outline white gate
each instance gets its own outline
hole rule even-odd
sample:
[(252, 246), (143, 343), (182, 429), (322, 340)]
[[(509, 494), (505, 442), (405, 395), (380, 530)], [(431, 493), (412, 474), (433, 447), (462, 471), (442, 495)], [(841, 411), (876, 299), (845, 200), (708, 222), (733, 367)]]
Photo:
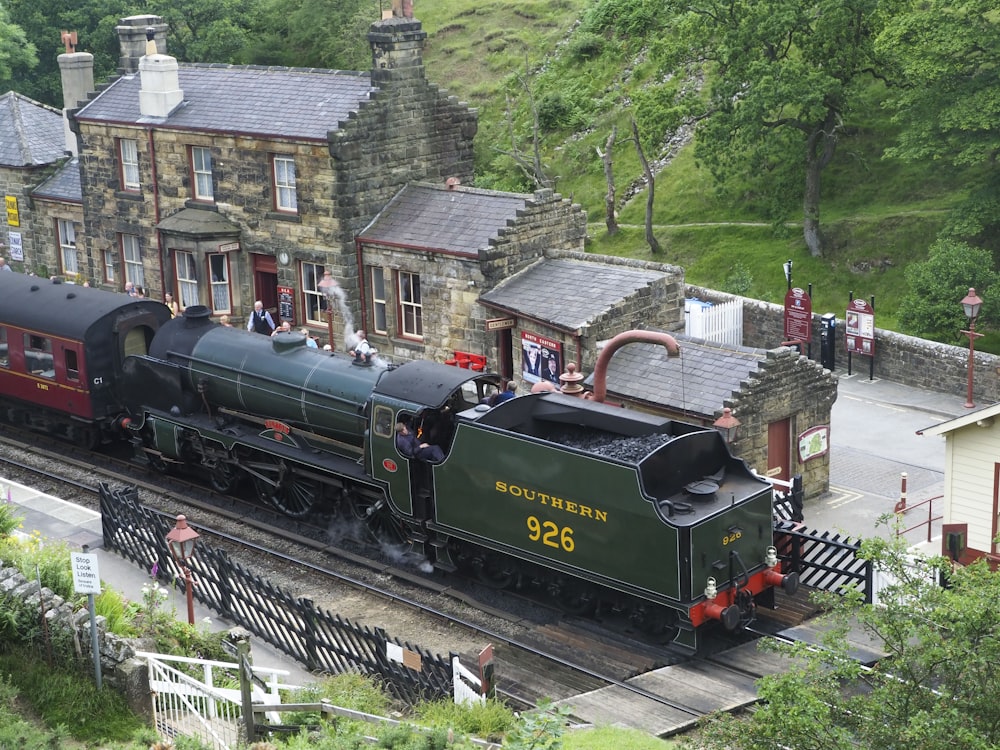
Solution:
[(707, 341), (740, 346), (743, 339), (743, 304), (739, 298), (724, 303), (712, 304), (693, 299), (685, 299), (685, 334), (690, 337), (703, 339)]
[[(234, 750), (239, 746), (242, 717), (241, 695), (239, 688), (226, 688), (215, 685), (216, 681), (230, 685), (239, 683), (239, 664), (144, 652), (137, 652), (135, 656), (147, 660), (155, 726), (162, 738), (171, 739), (179, 735), (196, 737), (205, 745), (216, 750)], [(252, 687), (252, 699), (254, 703), (281, 704), (281, 690), (295, 690), (297, 686), (280, 683), (279, 677), (288, 675), (288, 671), (253, 667), (254, 675), (265, 682), (266, 690), (255, 683)], [(197, 679), (166, 662), (193, 665), (201, 672), (201, 678)], [(280, 723), (276, 714), (267, 717), (273, 722)]]

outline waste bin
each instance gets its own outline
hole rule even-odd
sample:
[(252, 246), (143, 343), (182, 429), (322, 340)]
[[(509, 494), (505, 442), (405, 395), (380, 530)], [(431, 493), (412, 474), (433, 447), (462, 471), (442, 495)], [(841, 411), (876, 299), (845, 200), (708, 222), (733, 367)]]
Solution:
[(823, 367), (832, 371), (835, 370), (836, 336), (836, 317), (834, 313), (826, 313), (821, 316), (821, 329), (820, 333), (821, 341), (821, 363)]

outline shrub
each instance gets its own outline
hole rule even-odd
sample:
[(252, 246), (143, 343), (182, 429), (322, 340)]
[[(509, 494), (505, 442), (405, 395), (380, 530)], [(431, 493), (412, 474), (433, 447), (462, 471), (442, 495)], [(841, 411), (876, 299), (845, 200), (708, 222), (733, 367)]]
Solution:
[(573, 36), (567, 46), (566, 51), (570, 59), (585, 61), (599, 57), (602, 53), (606, 43), (604, 38), (597, 34), (585, 31), (581, 31)]

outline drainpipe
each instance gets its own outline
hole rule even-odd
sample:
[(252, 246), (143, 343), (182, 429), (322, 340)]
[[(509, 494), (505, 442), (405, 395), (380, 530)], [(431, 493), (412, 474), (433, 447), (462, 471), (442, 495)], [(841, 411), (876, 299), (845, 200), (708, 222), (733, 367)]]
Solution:
[[(164, 274), (164, 250), (161, 233), (155, 227), (160, 221), (160, 214), (158, 182), (156, 163), (156, 153), (152, 128), (147, 128), (147, 134), (150, 157), (154, 214), (154, 228), (156, 236), (161, 283), (161, 297), (167, 292), (166, 281)], [(175, 291), (171, 288), (171, 293)]]

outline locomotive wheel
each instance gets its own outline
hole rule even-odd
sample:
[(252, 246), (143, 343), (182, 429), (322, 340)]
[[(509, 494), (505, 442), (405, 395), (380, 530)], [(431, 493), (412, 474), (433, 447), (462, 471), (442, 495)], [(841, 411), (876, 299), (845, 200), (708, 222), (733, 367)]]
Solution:
[(513, 560), (505, 556), (489, 552), (485, 552), (473, 562), (479, 580), (492, 588), (503, 589), (512, 585), (516, 578), (517, 571)]
[(231, 493), (239, 483), (241, 476), (239, 468), (234, 465), (224, 461), (217, 461), (214, 467), (209, 468), (209, 480), (210, 484), (215, 491), (225, 494)]
[(585, 584), (573, 582), (562, 587), (558, 595), (559, 604), (565, 612), (574, 615), (583, 615), (588, 614), (594, 610), (597, 602), (593, 592)]
[(254, 472), (253, 481), (258, 498), (263, 502), (270, 503), (285, 515), (298, 518), (306, 516), (319, 501), (322, 493), (322, 486), (318, 481), (295, 472), (284, 460), (264, 454), (257, 454), (249, 466)]
[(644, 617), (639, 624), (640, 630), (657, 643), (665, 644), (674, 640), (679, 633), (678, 618), (677, 613), (669, 609), (660, 608), (646, 612)]
[(350, 513), (357, 520), (362, 522), (365, 526), (380, 543), (395, 544), (404, 544), (408, 538), (404, 525), (388, 511), (384, 500), (354, 493), (349, 500)]

